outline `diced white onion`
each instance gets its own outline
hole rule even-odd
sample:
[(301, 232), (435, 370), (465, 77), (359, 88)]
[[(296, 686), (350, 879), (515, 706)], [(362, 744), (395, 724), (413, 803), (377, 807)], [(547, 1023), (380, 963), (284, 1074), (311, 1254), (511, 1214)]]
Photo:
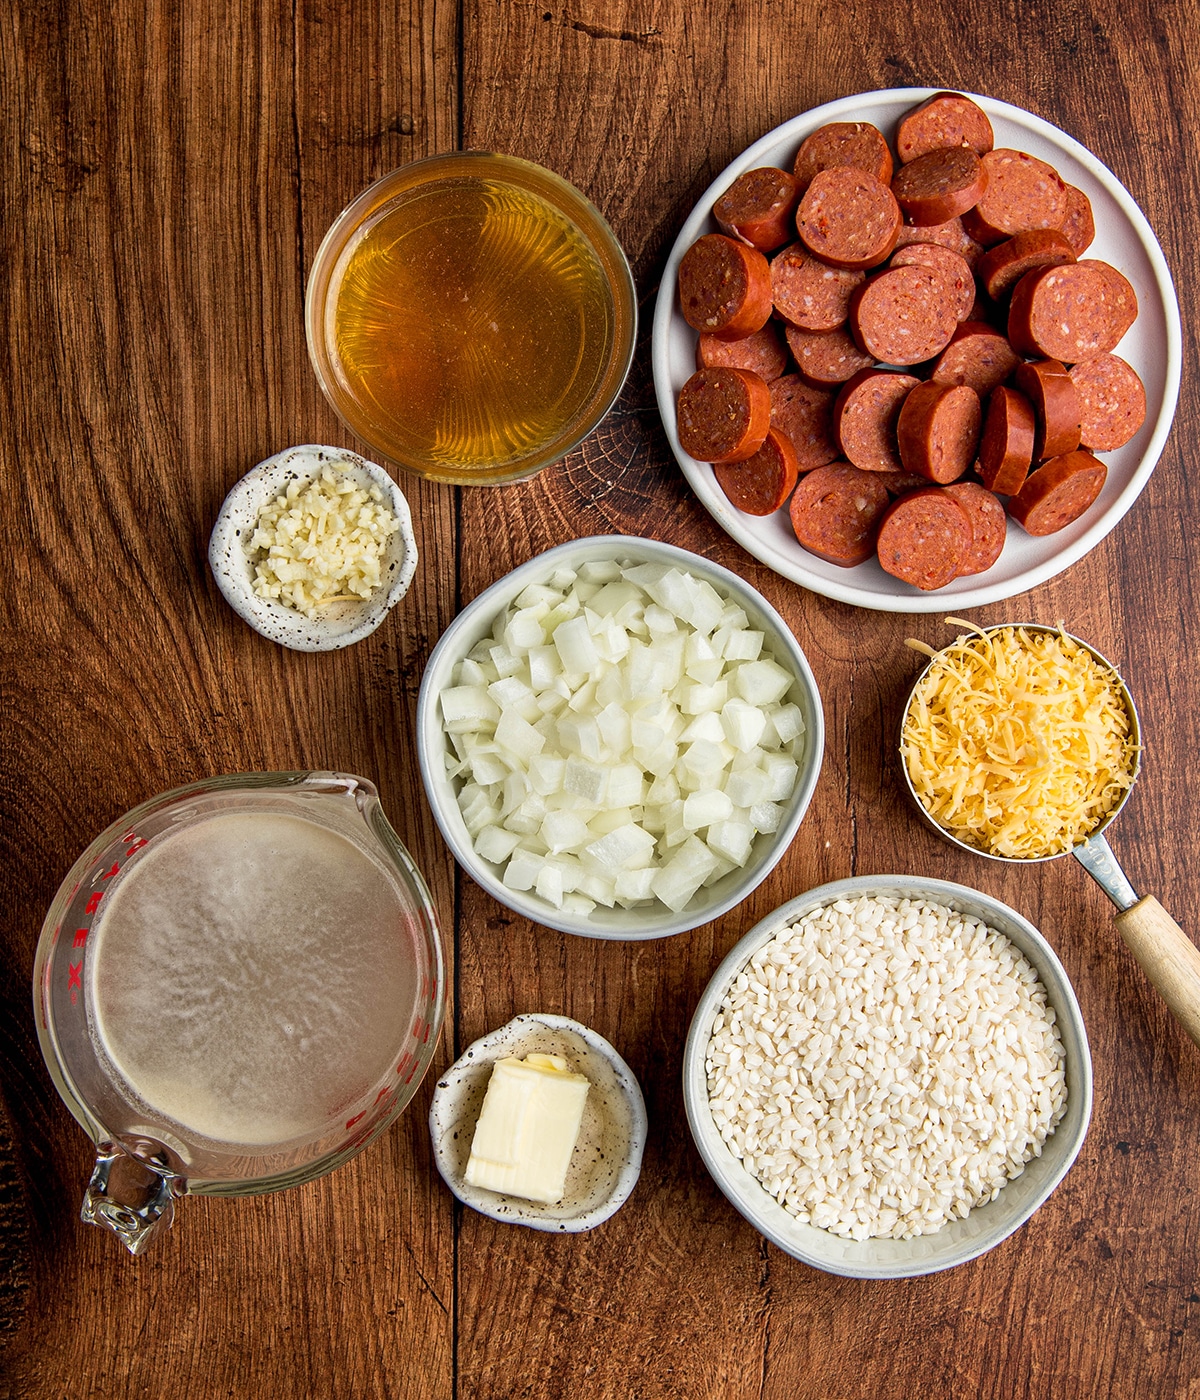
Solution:
[(503, 883), (567, 913), (587, 915), (595, 906), (635, 908), (656, 900), (678, 912), (701, 890), (752, 861), (757, 840), (778, 830), (805, 752), (805, 726), (800, 706), (787, 698), (796, 677), (764, 649), (764, 635), (709, 583), (675, 567), (595, 561), (576, 572), (560, 568), (546, 584), (529, 585), (457, 669), (439, 700), (448, 741), (447, 774), (459, 783), (459, 807), (478, 856), (502, 868)]

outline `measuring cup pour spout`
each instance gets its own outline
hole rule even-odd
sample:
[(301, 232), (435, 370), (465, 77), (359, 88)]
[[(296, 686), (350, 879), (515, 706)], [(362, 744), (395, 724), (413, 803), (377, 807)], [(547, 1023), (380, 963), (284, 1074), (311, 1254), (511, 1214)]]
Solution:
[(174, 1218), (174, 1198), (187, 1190), (184, 1178), (170, 1167), (167, 1149), (149, 1139), (139, 1141), (135, 1150), (109, 1140), (98, 1144), (95, 1165), (84, 1196), (81, 1217), (82, 1221), (114, 1231), (132, 1254), (137, 1255), (171, 1226)]

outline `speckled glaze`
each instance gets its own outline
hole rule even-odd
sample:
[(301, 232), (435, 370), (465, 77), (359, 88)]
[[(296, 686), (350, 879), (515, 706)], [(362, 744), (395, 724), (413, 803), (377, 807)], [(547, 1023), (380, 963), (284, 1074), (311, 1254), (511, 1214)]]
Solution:
[[(437, 1083), (430, 1110), (430, 1128), (436, 1164), (449, 1189), (460, 1201), (492, 1219), (554, 1233), (581, 1233), (602, 1224), (624, 1203), (638, 1181), (647, 1134), (647, 1116), (642, 1092), (629, 1066), (606, 1040), (582, 1024), (556, 1014), (524, 1013), (473, 1044)], [(467, 1185), (464, 1178), (474, 1132), (494, 1062), (506, 1056), (524, 1057), (531, 1053), (557, 1054), (591, 1081), (578, 1140), (567, 1175), (563, 1201), (544, 1205)]]
[[(384, 469), (347, 449), (316, 444), (289, 448), (258, 464), (235, 484), (223, 503), (210, 539), (209, 563), (221, 593), (241, 618), (265, 637), (293, 650), (316, 652), (345, 648), (370, 635), (409, 588), (417, 566), (417, 551), (407, 499)], [(380, 585), (367, 600), (334, 602), (315, 620), (276, 600), (259, 598), (252, 589), (253, 571), (246, 545), (262, 506), (296, 480), (309, 482), (327, 465), (337, 466), (366, 488), (375, 484), (401, 525), (389, 540)]]

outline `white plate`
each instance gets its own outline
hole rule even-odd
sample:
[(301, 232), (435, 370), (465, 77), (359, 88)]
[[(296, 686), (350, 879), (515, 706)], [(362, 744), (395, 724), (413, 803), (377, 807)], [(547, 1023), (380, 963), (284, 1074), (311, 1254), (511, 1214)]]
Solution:
[(1065, 181), (1083, 190), (1092, 202), (1097, 234), (1085, 256), (1110, 262), (1127, 276), (1137, 295), (1140, 315), (1117, 349), (1142, 377), (1147, 393), (1147, 421), (1129, 444), (1102, 456), (1109, 473), (1099, 500), (1076, 522), (1051, 537), (1034, 538), (1012, 525), (1001, 558), (985, 574), (959, 579), (929, 594), (886, 575), (874, 559), (849, 570), (831, 565), (804, 550), (793, 536), (786, 508), (769, 517), (753, 517), (735, 510), (717, 485), (711, 467), (684, 454), (677, 441), (675, 404), (679, 391), (695, 369), (696, 336), (676, 307), (677, 268), (684, 253), (701, 235), (718, 230), (710, 208), (741, 172), (768, 164), (790, 169), (801, 141), (819, 126), (832, 121), (863, 120), (876, 124), (891, 141), (899, 118), (938, 89), (903, 88), (854, 95), (811, 110), (769, 132), (728, 166), (705, 193), (682, 228), (664, 270), (654, 316), (652, 362), (658, 402), (670, 444), (692, 488), (711, 515), (734, 540), (776, 572), (824, 596), (875, 610), (916, 613), (979, 606), (1005, 599), (1041, 583), (1070, 566), (1107, 536), (1141, 493), (1163, 449), (1175, 410), (1181, 374), (1181, 325), (1174, 287), (1157, 239), (1129, 192), (1092, 153), (1058, 128), (1024, 110), (993, 99), (973, 96), (992, 121), (996, 145), (1025, 151), (1052, 164)]

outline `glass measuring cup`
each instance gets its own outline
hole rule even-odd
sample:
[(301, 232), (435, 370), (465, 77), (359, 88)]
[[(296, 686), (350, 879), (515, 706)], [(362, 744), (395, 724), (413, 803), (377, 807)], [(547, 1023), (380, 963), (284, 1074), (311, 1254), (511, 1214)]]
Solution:
[[(981, 629), (987, 636), (1002, 630), (1019, 629), (1068, 637), (1097, 661), (1113, 678), (1128, 715), (1131, 745), (1136, 756), (1134, 771), (1121, 797), (1090, 835), (1070, 849), (1039, 857), (1010, 857), (975, 847), (954, 836), (932, 817), (916, 793), (902, 749), (901, 766), (908, 791), (916, 810), (943, 840), (974, 855), (1010, 864), (1035, 864), (1072, 854), (1109, 897), (1118, 910), (1113, 921), (1126, 944), (1189, 1037), (1200, 1047), (1200, 950), (1153, 895), (1139, 897), (1121, 867), (1104, 834), (1128, 800), (1140, 770), (1142, 745), (1139, 715), (1128, 686), (1112, 663), (1091, 644), (1058, 628), (1035, 623), (1007, 623)], [(941, 651), (931, 658), (914, 682), (900, 721), (902, 735), (918, 686), (940, 657)]]
[(349, 1159), (388, 1126), (414, 1096), (436, 1048), (445, 996), (442, 953), (435, 912), (422, 877), (385, 818), (373, 784), (349, 774), (312, 772), (240, 774), (206, 780), (156, 796), (108, 827), (76, 861), (50, 906), (39, 941), (34, 974), (34, 1008), (41, 1048), (57, 1090), (96, 1146), (96, 1165), (84, 1196), (82, 1219), (113, 1230), (137, 1254), (173, 1219), (174, 1199), (184, 1194), (239, 1195), (272, 1191), (314, 1179)]

